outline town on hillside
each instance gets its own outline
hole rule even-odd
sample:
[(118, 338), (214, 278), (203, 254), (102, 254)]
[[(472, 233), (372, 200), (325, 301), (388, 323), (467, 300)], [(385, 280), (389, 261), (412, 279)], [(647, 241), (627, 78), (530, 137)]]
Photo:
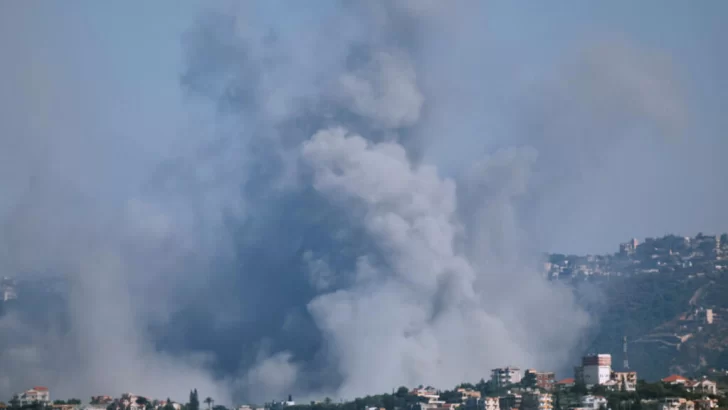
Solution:
[(660, 273), (683, 272), (688, 276), (699, 277), (728, 270), (728, 234), (716, 235), (704, 235), (700, 233), (693, 237), (669, 235), (659, 238), (646, 238), (642, 243), (636, 239), (620, 244), (617, 253), (602, 255), (568, 255), (555, 253), (545, 255), (545, 261), (543, 265), (543, 275), (552, 280), (561, 280), (581, 277), (598, 276), (627, 276), (650, 273)]
[[(667, 375), (659, 382), (649, 383), (638, 379), (636, 371), (616, 371), (612, 369), (612, 357), (608, 354), (592, 354), (583, 357), (580, 364), (574, 368), (574, 377), (557, 380), (554, 372), (528, 369), (522, 372), (520, 368), (511, 366), (491, 370), (489, 380), (481, 379), (477, 384), (463, 383), (450, 390), (440, 390), (431, 386), (401, 387), (390, 394), (381, 394), (338, 403), (328, 399), (301, 404), (295, 402), (291, 396), (284, 400), (274, 400), (262, 405), (244, 404), (236, 406), (234, 410), (528, 410), (707, 410), (728, 408), (728, 372), (715, 373), (715, 381), (706, 376), (692, 379), (677, 375)], [(52, 401), (48, 387), (35, 387), (15, 395), (7, 404), (0, 403), (0, 409), (7, 410), (201, 410), (196, 390), (191, 391), (189, 402), (184, 404), (166, 400), (150, 399), (127, 392), (116, 398), (106, 395), (94, 396), (85, 404), (77, 399)], [(214, 400), (208, 397), (203, 402), (208, 410), (229, 410), (226, 406), (214, 405)]]
[(551, 281), (573, 286), (581, 305), (593, 314), (595, 334), (590, 335), (587, 352), (614, 352), (629, 344), (631, 361), (640, 368), (642, 376), (648, 380), (657, 380), (665, 374), (699, 375), (714, 368), (728, 368), (728, 323), (722, 319), (728, 316), (728, 242), (728, 234), (710, 235), (699, 233), (692, 237), (671, 234), (656, 238), (632, 239), (620, 244), (611, 255), (587, 255), (545, 254), (541, 273)]

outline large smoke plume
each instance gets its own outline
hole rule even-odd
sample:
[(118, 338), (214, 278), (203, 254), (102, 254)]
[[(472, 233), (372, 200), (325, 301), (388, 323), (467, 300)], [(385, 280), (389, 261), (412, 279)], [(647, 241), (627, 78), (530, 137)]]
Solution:
[[(385, 391), (400, 385), (430, 384), (442, 387), (480, 379), (493, 367), (511, 364), (557, 370), (568, 369), (591, 323), (568, 289), (547, 282), (538, 274), (537, 260), (580, 199), (573, 195), (602, 179), (603, 170), (627, 142), (637, 149), (652, 148), (681, 133), (688, 120), (670, 70), (625, 41), (608, 39), (526, 82), (494, 109), (480, 96), (506, 90), (475, 70), (485, 59), (472, 55), (487, 47), (487, 8), (480, 2), (370, 1), (279, 4), (267, 1), (207, 11), (182, 38), (186, 59), (180, 83), (188, 98), (214, 106), (214, 126), (181, 135), (174, 155), (160, 152), (155, 171), (139, 175), (132, 160), (115, 158), (117, 143), (93, 129), (81, 129), (71, 138), (48, 135), (49, 129), (2, 130), (0, 160), (16, 173), (2, 177), (8, 188), (2, 202), (1, 266), (5, 273), (61, 275), (71, 283), (66, 299), (54, 301), (52, 326), (47, 302), (0, 317), (0, 395), (42, 382), (60, 395), (116, 394), (123, 391), (181, 400), (194, 387), (222, 403), (277, 399), (291, 393), (300, 397), (345, 397)], [(502, 123), (491, 136), (482, 126), (495, 118)], [(126, 180), (123, 189), (109, 189), (109, 181)], [(646, 129), (658, 137), (637, 138)]]

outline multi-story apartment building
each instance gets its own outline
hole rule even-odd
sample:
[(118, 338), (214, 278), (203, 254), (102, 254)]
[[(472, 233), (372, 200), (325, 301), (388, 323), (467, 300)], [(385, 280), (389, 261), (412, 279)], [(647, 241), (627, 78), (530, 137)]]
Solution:
[(520, 409), (522, 401), (522, 396), (519, 394), (515, 394), (511, 393), (504, 396), (499, 397), (499, 406), (500, 410), (505, 410)]
[(516, 367), (507, 367), (501, 368), (493, 369), (491, 375), (491, 381), (494, 387), (498, 388), (502, 388), (510, 385), (519, 383), (521, 381), (522, 377), (520, 369)]
[(529, 378), (533, 378), (535, 381), (535, 387), (545, 390), (550, 391), (555, 387), (556, 380), (555, 379), (555, 374), (552, 372), (539, 372), (533, 369), (527, 369), (524, 377)]
[(531, 392), (523, 395), (522, 402), (520, 409), (523, 410), (553, 410), (553, 398), (551, 394), (545, 393), (535, 392)]
[(582, 358), (582, 366), (575, 368), (575, 379), (589, 387), (606, 383), (610, 380), (612, 372), (611, 367), (611, 355), (607, 354), (598, 354), (594, 355), (589, 355)]

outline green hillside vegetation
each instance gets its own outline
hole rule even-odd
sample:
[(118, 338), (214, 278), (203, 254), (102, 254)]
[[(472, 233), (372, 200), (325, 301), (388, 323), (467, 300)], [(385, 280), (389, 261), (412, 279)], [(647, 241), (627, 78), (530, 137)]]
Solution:
[[(612, 354), (615, 369), (621, 367), (623, 336), (628, 337), (630, 368), (637, 371), (642, 379), (658, 380), (672, 373), (697, 374), (709, 368), (728, 368), (728, 324), (721, 317), (722, 310), (728, 309), (728, 274), (715, 272), (698, 276), (682, 271), (632, 275), (628, 277), (606, 277), (590, 279), (602, 294), (604, 300), (592, 309), (597, 321), (597, 329), (587, 350), (591, 352), (603, 352)], [(705, 324), (693, 313), (700, 308), (714, 310), (716, 318), (712, 325)]]

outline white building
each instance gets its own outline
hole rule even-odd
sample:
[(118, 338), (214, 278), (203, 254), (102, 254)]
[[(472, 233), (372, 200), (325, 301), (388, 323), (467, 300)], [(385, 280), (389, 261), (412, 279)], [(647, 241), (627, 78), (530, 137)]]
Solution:
[(706, 379), (701, 380), (697, 381), (691, 383), (687, 386), (690, 391), (694, 393), (700, 393), (704, 394), (717, 395), (717, 383)]
[(584, 384), (589, 387), (591, 386), (603, 384), (609, 381), (612, 373), (611, 366), (611, 355), (607, 354), (599, 354), (597, 355), (591, 355), (583, 357), (580, 375)]
[(582, 408), (593, 410), (598, 410), (602, 408), (606, 408), (607, 404), (607, 398), (600, 396), (587, 395), (582, 397), (581, 404)]
[(684, 398), (675, 397), (671, 398), (669, 397), (664, 399), (659, 407), (660, 410), (695, 410), (695, 402), (691, 401)]
[(492, 369), (491, 380), (495, 388), (502, 388), (510, 385), (519, 383), (522, 379), (522, 375), (520, 369), (516, 367), (507, 367), (503, 368)]
[(37, 386), (20, 394), (16, 394), (14, 398), (18, 400), (21, 407), (38, 403), (46, 405), (50, 405), (51, 403), (49, 390), (47, 387)]

